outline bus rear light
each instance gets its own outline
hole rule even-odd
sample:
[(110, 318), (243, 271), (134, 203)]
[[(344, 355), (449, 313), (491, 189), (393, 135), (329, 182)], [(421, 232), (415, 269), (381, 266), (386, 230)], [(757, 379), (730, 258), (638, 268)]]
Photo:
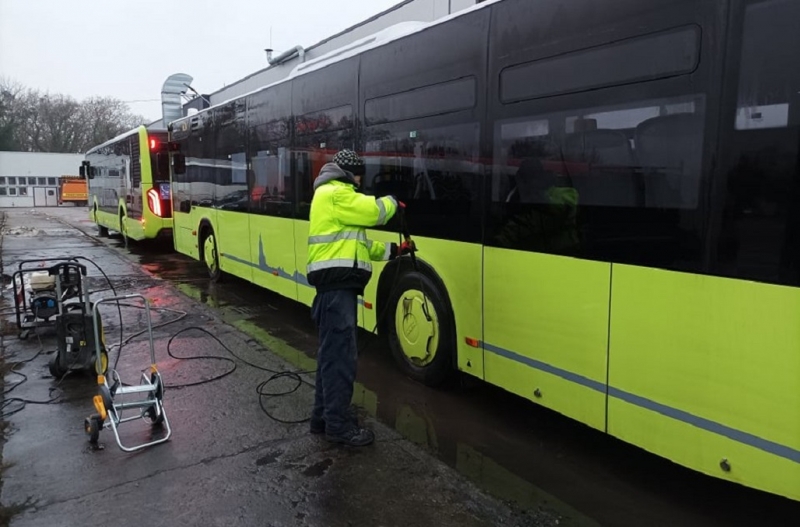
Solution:
[(158, 217), (162, 217), (162, 211), (161, 202), (157, 190), (152, 187), (147, 193), (147, 197), (148, 205), (151, 211)]

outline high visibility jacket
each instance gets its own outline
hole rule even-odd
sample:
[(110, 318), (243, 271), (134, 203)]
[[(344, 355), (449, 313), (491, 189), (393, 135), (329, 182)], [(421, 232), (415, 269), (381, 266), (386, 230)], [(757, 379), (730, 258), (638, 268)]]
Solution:
[(320, 292), (338, 289), (356, 289), (361, 295), (372, 274), (371, 261), (390, 260), (393, 256), (392, 244), (368, 240), (365, 229), (386, 224), (397, 211), (397, 202), (391, 197), (375, 198), (356, 191), (356, 183), (353, 175), (332, 163), (324, 165), (314, 183), (314, 194), (311, 205), (308, 245), (307, 276), (308, 282)]

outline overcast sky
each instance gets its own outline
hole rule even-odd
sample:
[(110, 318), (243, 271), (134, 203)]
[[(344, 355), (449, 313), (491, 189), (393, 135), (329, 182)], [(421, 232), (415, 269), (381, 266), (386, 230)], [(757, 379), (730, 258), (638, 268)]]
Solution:
[(136, 0), (132, 1), (44, 0), (0, 0), (0, 75), (33, 88), (70, 95), (78, 99), (94, 95), (112, 96), (130, 103), (131, 110), (153, 121), (161, 117), (160, 88), (167, 76), (178, 71), (194, 77), (193, 87), (202, 93), (209, 93), (267, 66), (265, 48), (270, 47), (270, 26), (272, 30), (272, 47), (276, 55), (298, 44), (306, 47), (396, 4), (400, 0)]

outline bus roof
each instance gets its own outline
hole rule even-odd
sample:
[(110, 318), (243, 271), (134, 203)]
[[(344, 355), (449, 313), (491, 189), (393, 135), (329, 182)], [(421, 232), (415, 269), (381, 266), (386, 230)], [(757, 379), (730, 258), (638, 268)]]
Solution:
[(504, 0), (487, 0), (473, 6), (430, 22), (401, 22), (335, 50), (302, 64), (297, 65), (288, 76), (277, 81), (213, 105), (200, 111), (195, 114), (178, 119), (172, 122), (178, 122), (226, 105), (234, 101), (239, 100), (281, 84), (306, 74), (342, 61), (370, 50), (447, 22), (451, 20), (488, 7)]
[[(146, 131), (151, 131), (144, 125), (140, 125), (117, 136), (99, 145), (93, 147), (86, 152), (86, 155), (90, 154), (101, 148), (108, 146), (128, 137), (139, 133), (143, 127)], [(168, 130), (158, 129), (153, 129), (152, 132), (162, 132), (166, 133)]]

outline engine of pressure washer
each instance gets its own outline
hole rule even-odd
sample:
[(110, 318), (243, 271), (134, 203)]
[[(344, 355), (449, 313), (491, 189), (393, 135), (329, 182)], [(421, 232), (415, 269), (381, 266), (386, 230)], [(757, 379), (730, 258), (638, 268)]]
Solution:
[(30, 274), (30, 300), (29, 304), (32, 312), (36, 318), (46, 320), (58, 313), (58, 299), (55, 284), (55, 277), (46, 272), (40, 272)]

